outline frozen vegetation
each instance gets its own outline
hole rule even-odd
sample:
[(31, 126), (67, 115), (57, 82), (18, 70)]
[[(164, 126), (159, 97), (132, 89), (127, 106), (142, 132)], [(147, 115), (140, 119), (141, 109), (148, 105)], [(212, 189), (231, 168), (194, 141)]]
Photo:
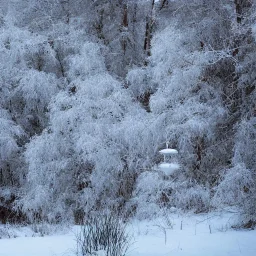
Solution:
[[(251, 241), (256, 232), (235, 231), (231, 229), (254, 229), (256, 225), (256, 21), (256, 4), (254, 0), (96, 0), (0, 0), (0, 225), (0, 237), (14, 237), (9, 232), (19, 232), (13, 226), (34, 227), (47, 226), (48, 234), (54, 233), (55, 226), (78, 225), (106, 211), (131, 227), (146, 229), (146, 220), (153, 228), (152, 235), (135, 233), (135, 248), (129, 255), (174, 255), (252, 255), (256, 245)], [(0, 240), (0, 256), (15, 255), (14, 250), (19, 250), (19, 255), (47, 255), (60, 253), (73, 246), (73, 235)], [(202, 216), (223, 212), (230, 207), (236, 211), (236, 223), (222, 228), (215, 217), (216, 228), (205, 222), (201, 231), (195, 233), (195, 221)], [(174, 209), (181, 214), (191, 214), (191, 219), (187, 217), (188, 229), (180, 230), (180, 220), (170, 229), (155, 225), (158, 219), (170, 214)], [(33, 242), (30, 252), (23, 246)], [(205, 248), (199, 244), (205, 237), (206, 241)], [(162, 153), (171, 155), (163, 159)], [(54, 247), (46, 245), (51, 240)]]

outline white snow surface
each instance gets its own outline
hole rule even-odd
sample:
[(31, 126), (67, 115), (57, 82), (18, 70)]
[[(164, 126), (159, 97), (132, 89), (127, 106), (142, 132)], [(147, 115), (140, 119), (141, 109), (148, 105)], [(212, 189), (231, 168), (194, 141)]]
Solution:
[(165, 149), (163, 149), (159, 151), (161, 154), (176, 154), (179, 152), (175, 149), (167, 148)]
[(166, 162), (162, 163), (159, 166), (160, 170), (164, 172), (164, 174), (168, 176), (169, 175), (171, 175), (174, 171), (178, 170), (180, 166), (178, 164), (174, 163), (164, 163)]
[[(217, 214), (209, 214), (185, 216), (174, 214), (168, 217), (168, 222), (166, 218), (161, 218), (151, 221), (133, 221), (129, 228), (129, 233), (133, 235), (133, 242), (127, 256), (256, 256), (256, 230), (241, 230), (237, 231), (230, 228), (233, 223), (232, 219), (229, 214), (222, 215)], [(75, 237), (80, 228), (76, 225), (69, 233), (42, 237), (25, 237), (28, 233), (24, 228), (23, 237), (7, 239), (0, 239), (0, 256), (75, 256), (76, 246)]]

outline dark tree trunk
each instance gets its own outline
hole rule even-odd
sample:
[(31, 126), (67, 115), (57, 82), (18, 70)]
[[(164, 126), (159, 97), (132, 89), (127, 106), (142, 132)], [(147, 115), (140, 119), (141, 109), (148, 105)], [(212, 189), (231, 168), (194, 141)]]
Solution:
[(151, 55), (151, 42), (153, 30), (154, 22), (154, 14), (155, 2), (156, 1), (152, 0), (151, 8), (151, 12), (149, 16), (146, 17), (146, 26), (145, 33), (144, 46), (144, 50), (148, 57), (149, 56)]

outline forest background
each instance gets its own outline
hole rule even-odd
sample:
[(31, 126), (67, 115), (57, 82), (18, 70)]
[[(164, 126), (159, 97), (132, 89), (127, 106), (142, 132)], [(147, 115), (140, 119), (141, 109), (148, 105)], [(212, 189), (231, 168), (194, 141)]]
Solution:
[[(256, 223), (256, 78), (256, 12), (254, 0), (143, 0), (0, 0), (0, 219), (1, 223), (46, 221), (52, 223), (69, 221), (79, 223), (85, 216), (104, 210), (112, 211), (126, 218), (133, 217), (141, 219), (150, 218), (174, 208), (184, 211), (205, 212), (226, 207), (234, 207), (239, 211), (243, 225)], [(155, 168), (163, 160), (158, 152), (165, 147), (167, 143), (178, 150), (180, 169), (168, 176)]]

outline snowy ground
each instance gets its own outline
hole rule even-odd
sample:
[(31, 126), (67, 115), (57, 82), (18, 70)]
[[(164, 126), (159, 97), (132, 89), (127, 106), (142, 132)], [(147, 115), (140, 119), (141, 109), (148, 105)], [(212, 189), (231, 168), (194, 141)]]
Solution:
[[(256, 230), (251, 231), (245, 230), (236, 231), (231, 229), (232, 220), (228, 214), (222, 216), (219, 214), (212, 214), (210, 215), (204, 215), (180, 216), (174, 215), (169, 218), (169, 222), (163, 219), (159, 219), (149, 222), (144, 221), (142, 222), (134, 221), (130, 228), (130, 232), (134, 237), (134, 242), (129, 252), (129, 256), (256, 256)], [(79, 229), (75, 226), (72, 230), (65, 234), (54, 235), (43, 237), (30, 237), (31, 233), (26, 229), (19, 231), (19, 235), (24, 237), (5, 239), (0, 239), (0, 256), (74, 256), (76, 249), (75, 235)]]

